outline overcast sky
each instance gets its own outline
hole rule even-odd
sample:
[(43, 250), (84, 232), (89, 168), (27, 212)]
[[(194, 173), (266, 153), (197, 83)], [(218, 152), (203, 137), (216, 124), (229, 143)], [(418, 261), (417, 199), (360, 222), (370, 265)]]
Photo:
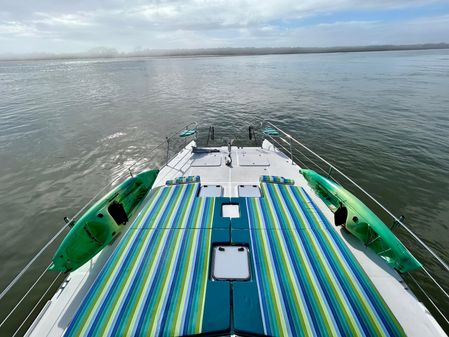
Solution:
[(337, 46), (380, 44), (401, 44), (449, 42), (449, 2), (434, 0), (245, 0), (241, 1), (233, 0), (176, 0), (160, 1), (118, 0), (107, 1), (97, 0), (0, 0), (0, 53), (67, 52), (80, 52), (99, 47), (108, 47), (127, 52), (142, 49), (230, 47)]

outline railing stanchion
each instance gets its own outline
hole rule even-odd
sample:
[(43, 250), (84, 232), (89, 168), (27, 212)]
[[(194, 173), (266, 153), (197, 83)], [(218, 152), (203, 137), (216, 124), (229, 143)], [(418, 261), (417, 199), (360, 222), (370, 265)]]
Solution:
[(290, 153), (290, 157), (292, 165), (294, 165), (293, 158), (292, 143), (292, 137), (289, 137), (289, 141)]
[(167, 145), (166, 161), (166, 164), (168, 164), (169, 158), (169, 144), (170, 146), (169, 141), (170, 143), (169, 137), (166, 137)]

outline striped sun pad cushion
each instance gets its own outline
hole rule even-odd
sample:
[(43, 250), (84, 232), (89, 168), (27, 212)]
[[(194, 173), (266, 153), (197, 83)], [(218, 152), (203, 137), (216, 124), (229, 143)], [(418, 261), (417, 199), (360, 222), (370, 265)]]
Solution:
[(213, 199), (194, 198), (199, 188), (199, 183), (159, 188), (155, 191), (147, 204), (146, 208), (142, 210), (97, 278), (77, 312), (64, 336), (156, 336), (188, 335), (201, 333), (207, 278), (214, 206)]
[(264, 175), (260, 177), (260, 182), (269, 183), (283, 184), (292, 185), (295, 183), (293, 179), (286, 178), (279, 176), (272, 176)]
[(340, 237), (332, 226), (321, 213), (304, 190), (294, 186), (270, 184), (262, 184), (264, 198), (248, 198), (247, 203), (253, 259), (265, 334), (272, 336), (400, 336), (404, 335), (402, 328)]
[(166, 181), (166, 185), (175, 185), (182, 184), (195, 183), (199, 183), (200, 181), (200, 176), (188, 176), (186, 177), (179, 177), (175, 179)]

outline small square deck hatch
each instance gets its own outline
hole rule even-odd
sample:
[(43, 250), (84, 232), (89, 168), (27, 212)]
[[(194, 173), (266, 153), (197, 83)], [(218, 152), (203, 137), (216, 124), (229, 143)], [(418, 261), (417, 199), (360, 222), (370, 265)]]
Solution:
[(239, 204), (235, 203), (237, 204), (231, 203), (233, 204), (222, 204), (222, 217), (233, 218), (239, 218), (240, 216), (240, 209)]
[(222, 245), (214, 247), (213, 252), (213, 260), (212, 277), (217, 280), (247, 280), (250, 278), (249, 263), (249, 255), (248, 248), (244, 246), (220, 246)]

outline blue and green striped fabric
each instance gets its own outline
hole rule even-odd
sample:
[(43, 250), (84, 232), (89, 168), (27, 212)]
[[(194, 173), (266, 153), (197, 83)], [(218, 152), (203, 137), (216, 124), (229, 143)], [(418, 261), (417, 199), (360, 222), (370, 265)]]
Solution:
[(200, 184), (187, 184), (160, 188), (154, 191), (146, 206), (140, 213), (99, 275), (78, 310), (64, 336), (165, 336), (201, 334), (208, 276), (209, 255), (212, 233), (211, 227), (214, 211), (214, 198), (195, 198)]
[[(255, 310), (253, 314), (244, 317), (256, 317), (264, 334), (271, 336), (403, 336), (404, 332), (393, 315), (339, 235), (303, 189), (287, 184), (261, 183), (263, 198), (238, 199), (243, 208), (241, 223), (233, 232), (223, 225), (230, 223), (219, 216), (223, 200), (214, 198), (198, 198), (199, 183), (170, 185), (153, 190), (147, 202), (96, 279), (66, 331), (65, 336), (178, 336), (224, 332), (232, 333), (229, 312)], [(214, 242), (227, 242), (231, 237), (238, 242), (243, 239), (249, 243), (252, 259), (252, 279), (239, 295), (250, 296), (253, 307), (241, 307), (248, 298), (233, 302), (235, 307), (231, 307), (229, 299), (231, 293), (229, 283), (209, 281), (210, 250)], [(254, 325), (246, 324), (250, 330)]]
[[(213, 215), (214, 205), (215, 198), (197, 198), (198, 193), (200, 186), (199, 184), (179, 184), (154, 190), (147, 207), (157, 209), (160, 211), (150, 213), (145, 221), (136, 220), (131, 226), (131, 228), (176, 228), (180, 229), (187, 228), (212, 228), (212, 220), (207, 218), (207, 221), (200, 222), (201, 218), (206, 215)], [(186, 217), (186, 214), (190, 214), (190, 217)], [(201, 227), (197, 227), (200, 223)]]
[(261, 184), (264, 198), (247, 198), (247, 207), (251, 239), (252, 254), (265, 334), (272, 336), (403, 336), (404, 332), (394, 316), (341, 238), (303, 189), (291, 185)]
[(294, 183), (295, 183), (293, 179), (286, 178), (279, 176), (274, 176), (262, 175), (260, 178), (260, 182), (267, 183), (285, 184), (290, 185), (294, 185)]
[(166, 181), (166, 185), (174, 185), (183, 184), (196, 183), (200, 183), (200, 176), (185, 176), (187, 177), (182, 176), (175, 179), (169, 180)]

